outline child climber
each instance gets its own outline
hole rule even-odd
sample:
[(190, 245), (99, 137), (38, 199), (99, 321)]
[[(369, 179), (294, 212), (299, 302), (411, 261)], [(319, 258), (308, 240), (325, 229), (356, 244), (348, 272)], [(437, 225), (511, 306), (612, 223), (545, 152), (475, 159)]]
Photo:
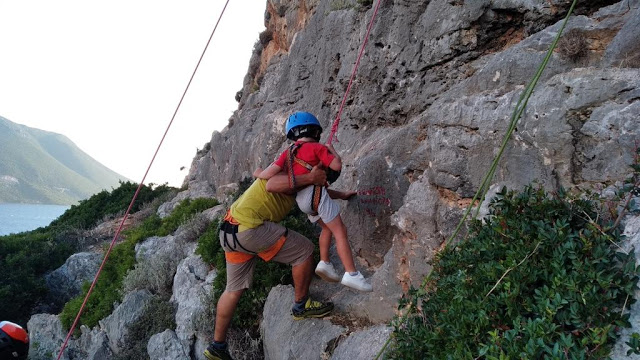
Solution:
[[(311, 222), (318, 222), (322, 229), (319, 240), (320, 260), (314, 272), (325, 280), (332, 282), (340, 282), (344, 285), (360, 291), (372, 291), (372, 287), (360, 272), (356, 270), (345, 226), (340, 217), (338, 204), (332, 200), (332, 197), (347, 199), (354, 193), (345, 193), (327, 189), (325, 186), (315, 186), (311, 185), (297, 192), (296, 199), (299, 208), (308, 215)], [(286, 125), (286, 135), (288, 139), (293, 140), (294, 144), (281, 154), (278, 159), (267, 168), (257, 175), (263, 179), (268, 179), (285, 169), (289, 176), (290, 187), (295, 188), (295, 175), (308, 173), (313, 167), (321, 163), (327, 170), (327, 178), (329, 182), (334, 182), (339, 176), (342, 166), (340, 157), (331, 145), (324, 145), (319, 143), (322, 127), (315, 116), (306, 112), (297, 112), (289, 116)], [(344, 275), (340, 277), (329, 260), (329, 252), (332, 234), (336, 240), (336, 249), (345, 269)]]

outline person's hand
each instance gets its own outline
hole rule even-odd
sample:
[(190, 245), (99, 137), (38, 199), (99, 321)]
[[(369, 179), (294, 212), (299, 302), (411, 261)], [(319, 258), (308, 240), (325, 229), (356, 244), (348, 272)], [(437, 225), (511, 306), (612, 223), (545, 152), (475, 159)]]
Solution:
[(258, 178), (259, 174), (263, 171), (263, 169), (259, 167), (252, 173), (254, 174), (252, 174), (254, 178)]
[(310, 172), (311, 177), (312, 175), (313, 183), (314, 185), (323, 186), (327, 183), (327, 178), (326, 173), (324, 169), (321, 164), (317, 164), (319, 165), (314, 166)]

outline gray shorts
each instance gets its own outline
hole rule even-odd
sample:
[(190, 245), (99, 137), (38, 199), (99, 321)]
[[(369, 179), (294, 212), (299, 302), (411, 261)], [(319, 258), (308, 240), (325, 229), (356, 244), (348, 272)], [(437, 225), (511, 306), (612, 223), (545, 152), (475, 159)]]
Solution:
[(340, 212), (340, 207), (328, 194), (325, 187), (322, 187), (322, 193), (319, 205), (318, 206), (318, 215), (310, 215), (313, 213), (312, 206), (312, 197), (313, 199), (314, 186), (309, 186), (297, 192), (296, 201), (300, 210), (307, 214), (308, 214), (309, 220), (314, 223), (319, 219), (326, 223), (330, 222), (338, 216)]
[[(248, 252), (244, 250), (239, 246), (235, 249), (231, 249), (225, 246), (224, 241), (224, 232), (220, 232), (220, 243), (225, 251), (236, 251), (246, 253), (257, 253), (269, 248), (275, 244), (287, 231), (286, 228), (278, 224), (270, 222), (264, 222), (263, 225), (253, 229), (248, 229), (237, 234), (238, 241)], [(288, 264), (294, 266), (301, 264), (312, 255), (314, 246), (312, 242), (302, 235), (289, 229), (288, 231), (285, 242), (277, 253), (271, 260), (281, 263)], [(243, 263), (226, 263), (227, 277), (226, 291), (235, 291), (250, 288), (253, 279), (253, 275), (256, 264), (257, 256), (255, 256)], [(231, 235), (227, 234), (228, 243), (233, 244)]]

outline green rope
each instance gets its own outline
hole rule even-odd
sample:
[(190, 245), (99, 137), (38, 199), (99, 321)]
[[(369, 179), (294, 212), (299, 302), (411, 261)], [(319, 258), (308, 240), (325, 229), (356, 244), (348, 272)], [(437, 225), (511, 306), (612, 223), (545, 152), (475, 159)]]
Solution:
[[(521, 95), (511, 116), (508, 129), (503, 139), (497, 155), (494, 159), (488, 172), (484, 177), (480, 186), (453, 233), (447, 240), (444, 247), (445, 249), (458, 234), (462, 226), (465, 222), (475, 203), (479, 199), (478, 205), (473, 217), (475, 219), (478, 215), (482, 201), (484, 201), (489, 185), (495, 174), (499, 162), (515, 128), (524, 111), (533, 92), (543, 72), (552, 56), (554, 50), (565, 28), (569, 18), (576, 6), (578, 0), (573, 0), (571, 5), (562, 23), (560, 28), (553, 41), (542, 62), (539, 66), (534, 76)], [(390, 336), (376, 356), (374, 360), (378, 360), (386, 350), (391, 341), (392, 337)], [(409, 312), (407, 310), (399, 323), (404, 323)], [(425, 278), (424, 284), (431, 277), (431, 271)]]

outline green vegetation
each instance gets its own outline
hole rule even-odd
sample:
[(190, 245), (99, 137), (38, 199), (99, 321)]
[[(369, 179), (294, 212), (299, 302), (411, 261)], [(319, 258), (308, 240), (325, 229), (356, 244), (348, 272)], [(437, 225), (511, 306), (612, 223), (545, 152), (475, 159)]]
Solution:
[[(187, 199), (181, 202), (168, 217), (161, 219), (155, 214), (145, 219), (141, 225), (135, 228), (128, 230), (123, 233), (125, 240), (114, 246), (109, 259), (105, 264), (101, 274), (80, 318), (78, 326), (82, 324), (92, 327), (97, 325), (98, 321), (111, 313), (114, 302), (119, 302), (122, 296), (121, 291), (124, 277), (134, 266), (136, 262), (135, 255), (135, 245), (140, 242), (152, 236), (165, 236), (171, 234), (183, 223), (187, 221), (195, 214), (219, 204), (215, 199), (200, 198), (195, 200)], [(66, 329), (70, 328), (89, 289), (89, 284), (83, 290), (82, 294), (68, 302), (60, 315), (61, 322)]]
[[(262, 315), (263, 306), (271, 288), (279, 284), (292, 284), (291, 267), (274, 261), (266, 262), (259, 260), (256, 266), (252, 287), (245, 291), (236, 309), (232, 322), (232, 326), (245, 329), (256, 330)], [(226, 285), (226, 264), (224, 252), (219, 243), (218, 233), (220, 220), (211, 223), (206, 232), (199, 238), (196, 253), (201, 255), (204, 261), (213, 264), (218, 272), (213, 284), (213, 298), (217, 300), (224, 290)], [(283, 226), (300, 233), (313, 241), (317, 244), (317, 231), (314, 225), (308, 221), (307, 216), (296, 207), (290, 213), (281, 223)], [(240, 189), (235, 196), (236, 200), (251, 184), (251, 179), (245, 179), (240, 185)]]
[[(73, 241), (75, 231), (87, 229), (108, 214), (123, 213), (128, 205), (137, 185), (128, 182), (121, 183), (119, 188), (115, 189), (111, 193), (101, 192), (71, 208), (49, 226), (32, 231), (0, 237), (0, 266), (3, 270), (0, 279), (0, 319), (12, 321), (25, 325), (32, 308), (46, 296), (46, 289), (43, 278), (44, 274), (62, 265), (75, 250), (75, 245)], [(169, 191), (169, 187), (163, 186), (154, 189), (143, 185), (141, 192), (143, 197), (136, 205), (136, 209), (145, 202), (149, 202)]]
[[(74, 229), (72, 228), (88, 229), (97, 224), (109, 215), (119, 214), (123, 214), (130, 204), (131, 200), (139, 185), (128, 181), (119, 183), (119, 187), (110, 192), (106, 191), (102, 191), (85, 200), (81, 200), (78, 205), (73, 205), (62, 215), (57, 219), (51, 223), (50, 227)], [(136, 213), (145, 204), (150, 204), (152, 200), (160, 197), (170, 192), (171, 188), (166, 185), (162, 185), (154, 188), (149, 186), (143, 186), (140, 190), (130, 213)]]
[(440, 358), (445, 359), (528, 359), (550, 358), (559, 359), (598, 359), (607, 357), (621, 327), (629, 326), (628, 306), (635, 301), (633, 297), (639, 272), (632, 254), (623, 253), (617, 244), (622, 240), (617, 229), (608, 234), (602, 230), (607, 228), (599, 214), (599, 201), (560, 192), (549, 198), (541, 188), (527, 187), (520, 195), (503, 189), (491, 204), (490, 214), (483, 223), (476, 221), (472, 224), (470, 239), (439, 252), (432, 272), (420, 289), (412, 289), (399, 305), (407, 312), (406, 317), (395, 319), (394, 344), (388, 357), (394, 359)]

